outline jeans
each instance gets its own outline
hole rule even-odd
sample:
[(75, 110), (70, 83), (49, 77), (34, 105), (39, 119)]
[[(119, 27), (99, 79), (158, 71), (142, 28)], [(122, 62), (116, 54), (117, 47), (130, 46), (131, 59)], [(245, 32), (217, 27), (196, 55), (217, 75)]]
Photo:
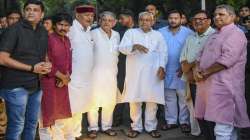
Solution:
[(238, 137), (237, 130), (234, 126), (229, 125), (220, 123), (216, 123), (214, 130), (215, 136), (216, 136), (216, 140), (237, 140)]
[(40, 107), (42, 94), (41, 90), (38, 90), (34, 92), (30, 93), (26, 89), (22, 88), (16, 88), (14, 89), (1, 89), (1, 97), (2, 95), (5, 100), (6, 104), (6, 112), (8, 121), (7, 125), (6, 136), (6, 140), (34, 140), (35, 138), (37, 125), (40, 111)]

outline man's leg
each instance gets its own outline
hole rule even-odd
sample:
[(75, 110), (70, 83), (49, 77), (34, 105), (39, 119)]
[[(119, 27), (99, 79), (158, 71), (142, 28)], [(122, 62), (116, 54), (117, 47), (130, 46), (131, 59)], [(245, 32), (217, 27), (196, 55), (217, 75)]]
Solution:
[(214, 130), (215, 136), (216, 136), (216, 140), (237, 140), (237, 134), (235, 129), (234, 126), (229, 125), (220, 123), (216, 123)]
[(167, 124), (177, 124), (178, 110), (177, 105), (177, 101), (176, 90), (170, 89), (165, 89), (165, 99), (166, 103), (165, 108), (165, 118), (167, 122)]
[(7, 124), (7, 128), (6, 132), (5, 137), (6, 140), (19, 140), (21, 137), (22, 132), (24, 127), (25, 119), (26, 106), (28, 101), (28, 92), (23, 88), (14, 88), (16, 89), (8, 90), (2, 90), (2, 92), (3, 92), (6, 105), (6, 110), (8, 122)]
[(102, 119), (101, 117), (102, 121), (101, 119), (102, 125), (102, 131), (104, 131), (108, 130), (112, 128), (113, 118), (113, 113), (115, 106), (110, 106), (108, 107), (102, 107), (102, 111), (101, 115), (102, 113)]
[(50, 127), (45, 127), (47, 128), (39, 128), (39, 136), (40, 140), (52, 140), (53, 139), (52, 136), (53, 136), (52, 131)]
[(25, 118), (25, 123), (23, 132), (22, 137), (23, 139), (28, 140), (34, 140), (36, 135), (37, 126), (40, 112), (41, 104), (41, 100), (42, 94), (41, 90), (39, 90), (35, 92), (30, 94), (28, 98), (28, 101), (26, 109)]
[(187, 105), (187, 103), (185, 99), (185, 91), (184, 89), (182, 90), (177, 90), (178, 99), (179, 109), (179, 120), (180, 124), (189, 124), (189, 111)]
[(148, 102), (146, 103), (145, 116), (145, 130), (148, 132), (150, 132), (157, 129), (157, 120), (156, 116), (157, 110), (158, 107), (156, 103)]
[(133, 102), (135, 103), (130, 103), (130, 116), (132, 120), (131, 127), (133, 130), (141, 132), (143, 131), (142, 120), (142, 103), (140, 102), (141, 103), (137, 103)]
[(99, 129), (98, 123), (99, 113), (98, 112), (99, 108), (95, 108), (97, 109), (90, 110), (87, 115), (88, 116), (88, 120), (89, 124), (88, 131), (98, 131)]

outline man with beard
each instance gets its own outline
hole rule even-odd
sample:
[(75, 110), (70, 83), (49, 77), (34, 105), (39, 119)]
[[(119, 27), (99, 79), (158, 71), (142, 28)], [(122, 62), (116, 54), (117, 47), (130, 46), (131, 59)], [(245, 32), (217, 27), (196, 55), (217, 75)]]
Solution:
[[(169, 12), (168, 19), (169, 26), (164, 27), (158, 30), (161, 32), (165, 39), (165, 41), (168, 47), (168, 62), (166, 66), (165, 67), (166, 71), (165, 84), (165, 102), (166, 100), (165, 109), (165, 118), (166, 122), (167, 123), (162, 126), (162, 130), (166, 130), (176, 128), (179, 121), (180, 125), (180, 126), (183, 133), (188, 133), (190, 132), (189, 121), (189, 112), (186, 104), (185, 95), (185, 82), (181, 80), (182, 71), (181, 69), (181, 65), (179, 61), (181, 52), (187, 37), (193, 33), (190, 29), (185, 27), (181, 25), (181, 12), (177, 10), (173, 10)], [(178, 113), (177, 99), (177, 95), (178, 97), (179, 112)]]
[(8, 26), (11, 26), (16, 23), (20, 21), (22, 17), (22, 15), (20, 11), (16, 9), (13, 9), (7, 12), (7, 20)]
[[(72, 62), (71, 61), (71, 49), (70, 42), (66, 34), (67, 34), (72, 23), (72, 18), (69, 14), (65, 13), (57, 13), (53, 18), (53, 24), (55, 32), (49, 35), (48, 42), (48, 59), (52, 64), (52, 68), (51, 72), (41, 78), (42, 89), (43, 91), (42, 101), (41, 110), (42, 108), (41, 114), (40, 133), (40, 140), (49, 140), (54, 139), (59, 140), (70, 140), (74, 139), (71, 133), (67, 127), (69, 120), (67, 118), (71, 117), (71, 113), (69, 99), (68, 88), (68, 84), (70, 80), (71, 66)], [(51, 134), (47, 133), (51, 131)]]
[(197, 60), (196, 68), (194, 70), (194, 76), (197, 83), (197, 95), (195, 107), (195, 113), (197, 118), (215, 122), (214, 132), (217, 140), (238, 140), (238, 128), (250, 127), (250, 122), (247, 113), (244, 88), (245, 88), (245, 68), (247, 52), (247, 40), (243, 32), (234, 24), (235, 14), (234, 8), (229, 5), (218, 5), (214, 13), (214, 21), (217, 31), (209, 37), (200, 55)]

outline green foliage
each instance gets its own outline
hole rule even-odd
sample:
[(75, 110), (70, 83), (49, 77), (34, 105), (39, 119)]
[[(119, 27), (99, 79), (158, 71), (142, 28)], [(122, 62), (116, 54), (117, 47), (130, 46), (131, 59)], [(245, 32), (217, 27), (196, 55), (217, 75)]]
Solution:
[(239, 7), (247, 3), (247, 0), (216, 0), (216, 4), (218, 5), (219, 4), (228, 4), (232, 5), (235, 9), (239, 9)]

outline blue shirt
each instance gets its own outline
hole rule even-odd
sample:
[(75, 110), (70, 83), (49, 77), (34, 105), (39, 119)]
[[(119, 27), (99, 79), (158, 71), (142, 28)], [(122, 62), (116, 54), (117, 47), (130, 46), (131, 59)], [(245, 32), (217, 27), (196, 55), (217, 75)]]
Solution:
[(185, 82), (181, 80), (181, 78), (177, 76), (177, 72), (181, 67), (179, 60), (182, 49), (184, 46), (186, 40), (189, 35), (193, 34), (193, 31), (187, 27), (181, 26), (179, 30), (174, 34), (169, 30), (169, 26), (167, 26), (160, 29), (159, 30), (162, 34), (164, 38), (168, 48), (168, 62), (165, 68), (166, 69), (165, 88), (172, 89), (184, 89), (185, 87)]

